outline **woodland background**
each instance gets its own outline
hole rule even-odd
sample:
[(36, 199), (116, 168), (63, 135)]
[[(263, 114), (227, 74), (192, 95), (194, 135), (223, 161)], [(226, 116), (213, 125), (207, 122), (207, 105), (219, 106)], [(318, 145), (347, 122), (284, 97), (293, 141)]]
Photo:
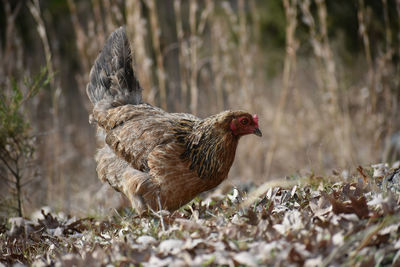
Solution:
[(189, 112), (203, 117), (228, 109), (244, 109), (259, 115), (263, 138), (243, 137), (227, 185), (248, 182), (261, 183), (267, 180), (305, 172), (319, 175), (339, 171), (345, 176), (353, 172), (357, 166), (380, 162), (392, 162), (399, 159), (400, 141), (399, 99), (400, 95), (400, 0), (295, 0), (251, 1), (139, 0), (93, 0), (11, 1), (3, 0), (0, 5), (0, 94), (1, 98), (0, 169), (0, 218), (16, 213), (18, 205), (15, 194), (20, 192), (20, 204), (26, 214), (44, 205), (70, 213), (85, 214), (109, 206), (114, 193), (104, 188), (96, 177), (94, 156), (96, 147), (95, 128), (88, 123), (88, 114), (91, 107), (85, 92), (91, 66), (109, 34), (119, 26), (126, 25), (135, 59), (135, 70), (144, 90), (144, 100), (172, 112)]

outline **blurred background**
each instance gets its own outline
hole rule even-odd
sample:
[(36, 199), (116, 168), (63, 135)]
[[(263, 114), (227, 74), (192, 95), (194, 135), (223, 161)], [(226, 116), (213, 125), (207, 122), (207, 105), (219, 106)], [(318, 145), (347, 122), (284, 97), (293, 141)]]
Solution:
[(115, 193), (102, 186), (96, 175), (94, 156), (96, 148), (95, 128), (87, 123), (91, 107), (85, 91), (90, 69), (109, 34), (119, 26), (125, 25), (134, 55), (136, 72), (144, 91), (144, 100), (172, 112), (188, 112), (204, 117), (228, 109), (244, 109), (259, 115), (263, 138), (251, 136), (242, 139), (227, 184), (232, 185), (250, 181), (259, 184), (269, 179), (302, 174), (330, 175), (332, 170), (354, 172), (357, 166), (380, 162), (392, 162), (399, 159), (400, 141), (399, 97), (400, 93), (400, 0), (279, 0), (265, 1), (253, 0), (205, 1), (187, 0), (94, 0), (88, 1), (66, 0), (2, 0), (0, 6), (0, 105), (0, 216), (27, 213), (44, 205), (72, 214), (85, 214), (115, 204)]

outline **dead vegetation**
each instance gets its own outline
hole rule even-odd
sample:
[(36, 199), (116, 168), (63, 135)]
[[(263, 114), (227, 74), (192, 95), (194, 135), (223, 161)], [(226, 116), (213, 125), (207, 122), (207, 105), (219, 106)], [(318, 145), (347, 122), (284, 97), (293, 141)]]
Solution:
[(11, 218), (9, 224), (0, 226), (0, 262), (8, 265), (18, 263), (40, 266), (54, 264), (63, 266), (104, 265), (110, 264), (121, 266), (135, 265), (150, 266), (279, 266), (286, 264), (297, 266), (397, 266), (400, 262), (400, 190), (399, 183), (393, 183), (394, 179), (400, 180), (400, 169), (394, 170), (381, 165), (366, 170), (361, 168), (359, 174), (349, 179), (337, 175), (327, 178), (311, 176), (301, 179), (287, 178), (288, 187), (263, 187), (265, 191), (255, 197), (235, 189), (228, 194), (213, 193), (197, 199), (180, 210), (169, 215), (165, 210), (150, 217), (140, 218), (129, 210), (119, 210), (104, 218), (77, 218), (42, 210), (31, 219)]
[[(39, 179), (27, 188), (22, 209), (28, 214), (44, 205), (51, 205), (51, 209), (38, 217), (11, 219), (13, 213), (0, 217), (0, 263), (79, 265), (91, 263), (125, 265), (141, 263), (145, 265), (250, 265), (363, 266), (369, 265), (386, 266), (399, 264), (399, 174), (381, 164), (370, 168), (358, 168), (358, 175), (351, 175), (359, 165), (400, 160), (399, 112), (400, 58), (399, 33), (400, 1), (390, 0), (327, 1), (319, 0), (246, 1), (242, 0), (216, 1), (175, 0), (155, 1), (131, 0), (3, 1), (1, 3), (0, 86), (6, 96), (12, 95), (13, 80), (26, 93), (25, 77), (34, 77), (44, 65), (53, 79), (30, 101), (25, 113), (30, 120), (39, 162)], [(103, 190), (94, 172), (95, 134), (88, 122), (88, 101), (84, 91), (88, 80), (90, 67), (109, 34), (124, 23), (127, 28), (136, 62), (134, 66), (144, 90), (144, 99), (171, 112), (193, 112), (202, 117), (227, 109), (245, 109), (259, 115), (263, 141), (246, 139), (240, 146), (227, 185), (240, 187), (253, 182), (260, 185), (251, 195), (234, 190), (226, 196), (218, 191), (203, 196), (174, 214), (156, 214), (150, 218), (139, 218), (130, 210), (121, 209), (118, 199)], [(14, 193), (1, 180), (0, 185), (1, 203)], [(293, 174), (289, 178), (273, 179)], [(64, 214), (80, 215), (72, 218)]]
[[(115, 1), (101, 0), (82, 2), (72, 0), (52, 2), (31, 0), (28, 4), (22, 1), (3, 1), (1, 10), (4, 14), (4, 37), (0, 51), (2, 56), (0, 82), (2, 88), (10, 88), (12, 78), (22, 85), (23, 77), (35, 75), (40, 66), (46, 65), (53, 78), (50, 85), (33, 100), (29, 109), (34, 133), (38, 136), (38, 152), (42, 177), (40, 185), (41, 193), (31, 196), (31, 201), (26, 203), (27, 210), (49, 203), (58, 208), (74, 211), (86, 211), (89, 206), (81, 207), (82, 199), (97, 191), (100, 186), (96, 178), (93, 156), (95, 148), (94, 131), (87, 122), (88, 102), (84, 92), (89, 75), (89, 69), (108, 35), (120, 25), (126, 25), (135, 57), (135, 68), (144, 90), (144, 99), (171, 112), (192, 112), (202, 117), (228, 109), (243, 109), (259, 114), (261, 130), (264, 134), (263, 142), (249, 139), (241, 143), (230, 177), (239, 180), (251, 180), (258, 183), (292, 173), (310, 171), (317, 173), (329, 172), (333, 168), (350, 170), (356, 166), (379, 162), (393, 162), (398, 156), (399, 96), (398, 1), (358, 1), (357, 5), (336, 2), (287, 0), (270, 3), (259, 1), (139, 1)], [(344, 13), (347, 20), (345, 27), (339, 20)]]

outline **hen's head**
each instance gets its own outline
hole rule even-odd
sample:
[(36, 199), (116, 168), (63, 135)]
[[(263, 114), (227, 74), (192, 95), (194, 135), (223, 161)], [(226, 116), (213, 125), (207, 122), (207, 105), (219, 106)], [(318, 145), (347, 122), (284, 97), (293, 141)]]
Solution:
[(254, 134), (261, 137), (263, 135), (262, 134), (259, 128), (258, 121), (258, 117), (256, 114), (252, 115), (246, 112), (234, 112), (234, 113), (231, 118), (229, 126), (234, 136), (238, 136), (238, 137), (249, 134)]

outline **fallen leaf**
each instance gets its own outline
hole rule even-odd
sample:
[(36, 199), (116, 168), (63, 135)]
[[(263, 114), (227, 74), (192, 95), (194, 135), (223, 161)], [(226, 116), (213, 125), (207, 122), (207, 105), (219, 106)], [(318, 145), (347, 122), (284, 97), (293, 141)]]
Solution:
[(139, 236), (136, 240), (137, 243), (142, 244), (147, 246), (150, 245), (156, 244), (157, 242), (155, 238), (151, 236), (143, 235), (144, 236)]
[(182, 247), (184, 244), (185, 243), (181, 240), (175, 239), (167, 239), (169, 240), (165, 240), (160, 243), (159, 248), (160, 252), (166, 254), (175, 254), (180, 252)]
[(251, 253), (247, 252), (241, 252), (237, 254), (234, 254), (233, 258), (237, 263), (242, 264), (248, 266), (258, 266), (257, 262), (255, 258)]

